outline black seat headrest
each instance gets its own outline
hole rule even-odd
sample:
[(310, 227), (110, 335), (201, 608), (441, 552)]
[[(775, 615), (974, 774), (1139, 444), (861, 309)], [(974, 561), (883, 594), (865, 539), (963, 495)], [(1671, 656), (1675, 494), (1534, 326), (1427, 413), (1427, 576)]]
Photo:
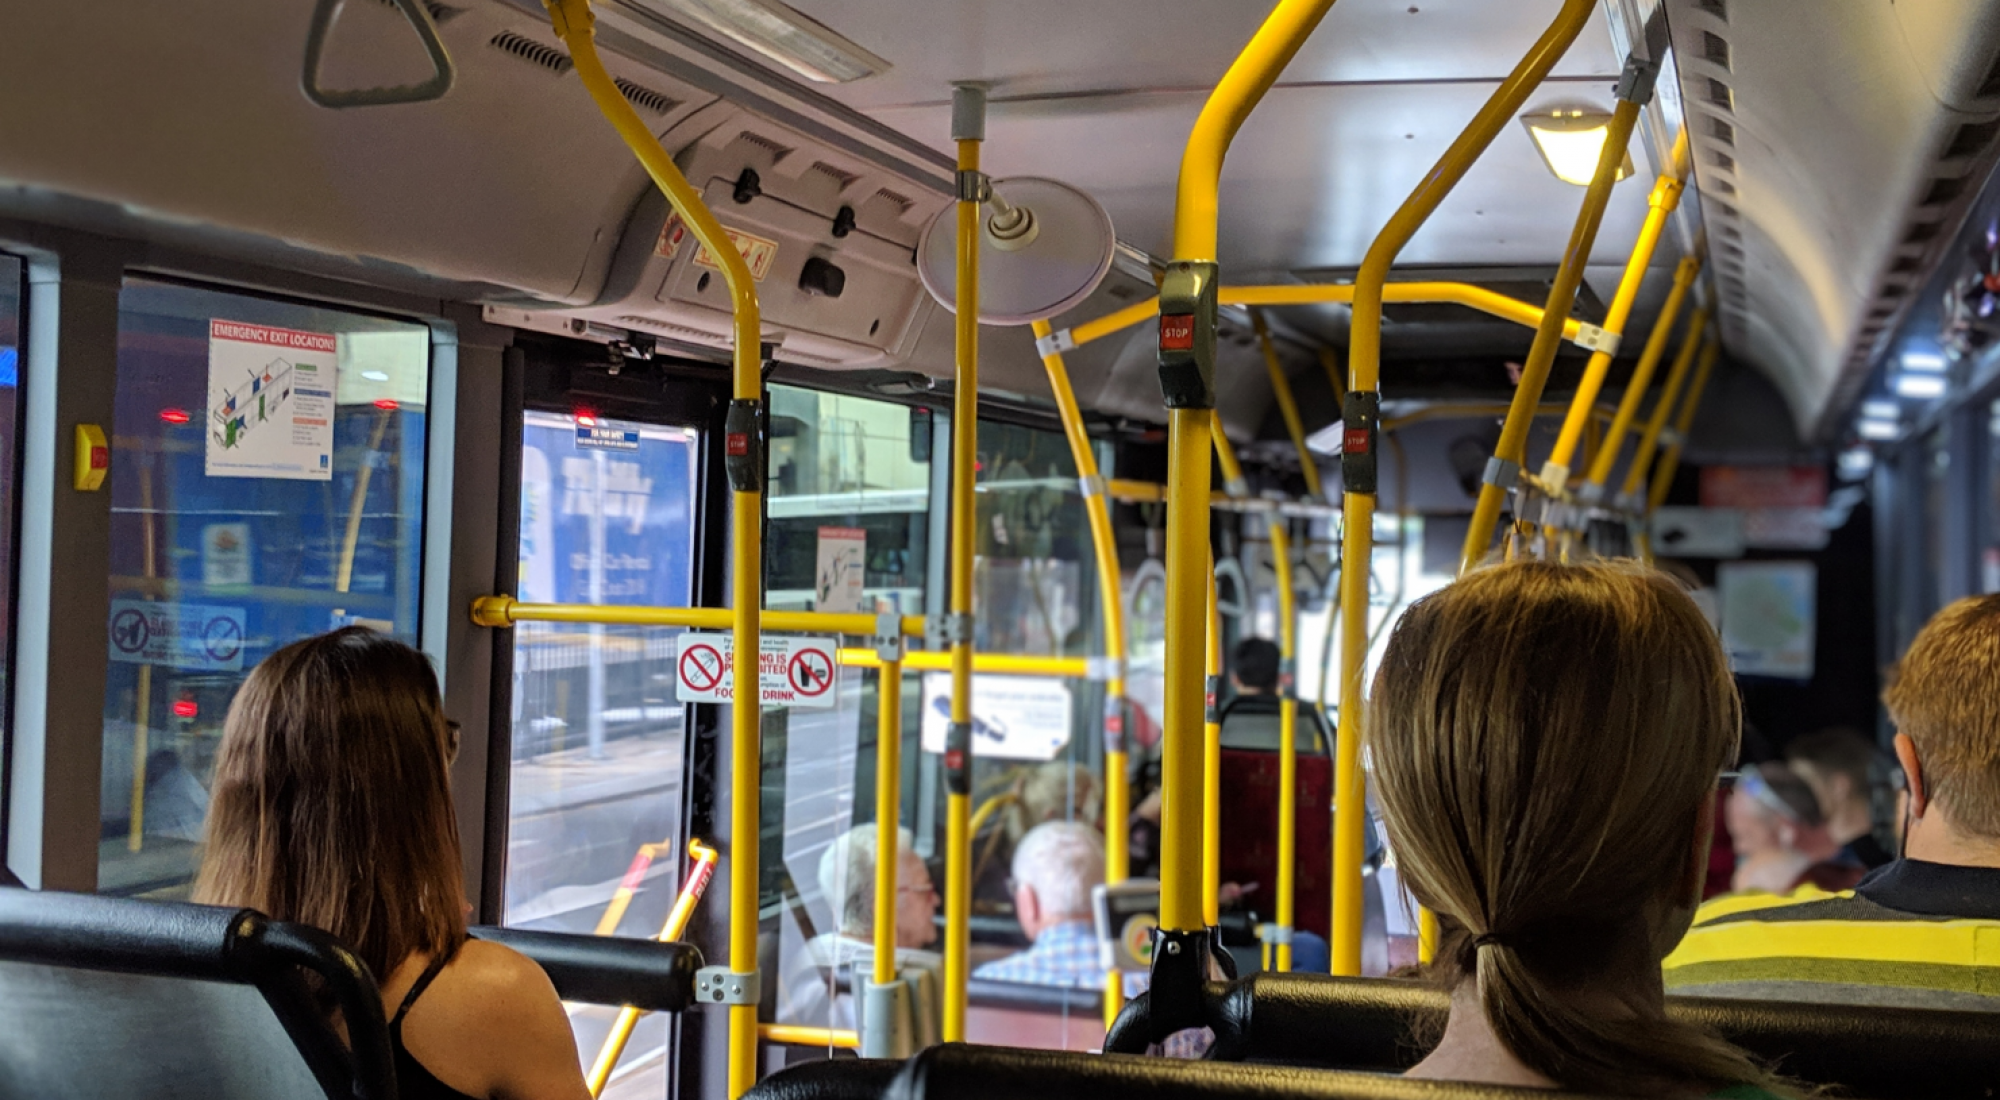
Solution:
[[(396, 1083), (379, 989), (368, 969), (344, 944), (317, 928), (269, 920), (253, 910), (0, 888), (0, 1094), (55, 1097), (129, 1094), (137, 1081), (146, 1094), (190, 1088), (216, 1098), (270, 1094), (271, 1080), (258, 1087), (259, 1073), (315, 1083), (328, 1098), (395, 1100)], [(330, 999), (348, 1031), (344, 1042), (321, 1007)], [(73, 1040), (86, 1031), (97, 1041), (81, 1048)], [(254, 988), (260, 999), (231, 991), (231, 986)], [(319, 996), (308, 987), (304, 973), (317, 976)]]
[(651, 1011), (681, 1012), (695, 1003), (696, 974), (704, 964), (700, 950), (686, 943), (518, 930), (479, 925), (468, 930), (473, 937), (511, 947), (540, 965), (564, 1000), (604, 1005), (629, 1006)]
[(760, 1081), (745, 1094), (742, 1100), (880, 1100), (887, 1088), (904, 1066), (901, 1060), (887, 1059), (833, 1058), (792, 1065)]
[[(1987, 1098), (2000, 1078), (2000, 1013), (1680, 997), (1666, 999), (1670, 1016), (1704, 1026), (1792, 1077), (1878, 1100), (1939, 1100), (1958, 1096)], [(1204, 1000), (1217, 1035), (1214, 1058), (1395, 1071), (1413, 1064), (1424, 1052), (1418, 1036), (1440, 1034), (1448, 1006), (1447, 994), (1423, 983), (1307, 974), (1259, 974), (1235, 983), (1212, 983)]]
[[(886, 1100), (1086, 1100), (1578, 1100), (1584, 1094), (1419, 1079), (1369, 1073), (1302, 1069), (1291, 1067), (1187, 1061), (1164, 1058), (949, 1044), (928, 1049), (911, 1059), (883, 1095)], [(819, 1100), (815, 1097), (792, 1097), (787, 1100)]]

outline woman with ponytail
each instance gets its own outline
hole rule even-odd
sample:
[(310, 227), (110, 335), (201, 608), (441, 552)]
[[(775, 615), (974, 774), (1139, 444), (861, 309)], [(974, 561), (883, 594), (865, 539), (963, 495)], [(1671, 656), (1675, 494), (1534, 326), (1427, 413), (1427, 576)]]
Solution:
[(1643, 1096), (1772, 1097), (1784, 1089), (1749, 1057), (1710, 1033), (1666, 1018), (1660, 963), (1685, 932), (1701, 897), (1719, 771), (1735, 759), (1740, 720), (1737, 694), (1718, 640), (1689, 596), (1669, 577), (1629, 564), (1556, 565), (1521, 561), (1480, 570), (1414, 605), (1394, 629), (1375, 682), (1365, 735), (1395, 858), (1416, 900), (1438, 915), (1443, 934), (1432, 971), (1453, 993), (1444, 1035), (1413, 1076)]

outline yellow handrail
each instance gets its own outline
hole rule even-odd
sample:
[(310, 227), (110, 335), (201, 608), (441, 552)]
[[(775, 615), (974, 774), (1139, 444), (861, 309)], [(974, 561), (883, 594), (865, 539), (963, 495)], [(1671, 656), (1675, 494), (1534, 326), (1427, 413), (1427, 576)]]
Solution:
[[(719, 852), (696, 839), (689, 842), (688, 853), (695, 861), (656, 940), (663, 943), (676, 941), (682, 938), (693, 911), (703, 895), (719, 858)], [(588, 1073), (586, 1081), (591, 1097), (601, 1095), (643, 1011), (637, 1008), (624, 1007), (616, 1019)]]
[[(1455, 282), (1416, 281), (1388, 283), (1383, 289), (1383, 301), (1394, 303), (1433, 303), (1458, 304), (1528, 327), (1539, 327), (1543, 316), (1542, 308), (1475, 285)], [(1218, 292), (1218, 304), (1248, 307), (1352, 303), (1356, 287), (1352, 284), (1281, 284), (1273, 285), (1222, 286)], [(1160, 310), (1157, 297), (1055, 333), (1060, 342), (1079, 347), (1154, 318)], [(1598, 340), (1600, 329), (1570, 317), (1564, 321), (1563, 338), (1571, 341)]]
[(1710, 312), (1705, 308), (1698, 308), (1631, 459), (1619, 496), (1637, 510), (1640, 502), (1635, 499), (1649, 472), (1655, 449), (1669, 413), (1674, 410), (1681, 388), (1687, 379), (1698, 350), (1702, 347)]
[(1324, 494), (1317, 462), (1305, 443), (1306, 435), (1294, 395), (1284, 371), (1262, 312), (1253, 310), (1252, 319), (1271, 386), (1301, 465), (1308, 494), (1315, 499), (1324, 499)]
[(767, 1042), (783, 1045), (845, 1049), (858, 1049), (860, 1045), (859, 1034), (854, 1031), (785, 1024), (759, 1024), (758, 1037)]
[[(756, 460), (762, 448), (761, 316), (754, 278), (732, 239), (620, 91), (598, 57), (594, 41), (594, 19), (589, 0), (544, 0), (556, 34), (565, 44), (584, 87), (699, 242), (720, 265), (731, 297), (733, 326), (732, 413), (748, 412), (748, 420), (729, 423), (725, 448), (741, 460)], [(745, 692), (732, 705), (729, 969), (750, 976), (757, 971), (759, 797), (761, 776), (761, 708), (757, 693)], [(762, 582), (762, 484), (745, 477), (732, 483), (732, 636), (736, 683), (757, 683)], [(739, 1097), (755, 1083), (757, 1070), (756, 1005), (730, 1005), (728, 1096)]]
[[(1603, 329), (1615, 342), (1622, 335), (1666, 224), (1679, 203), (1688, 166), (1688, 133), (1684, 125), (1675, 142), (1669, 168), (1658, 177), (1649, 197), (1647, 213), (1607, 311)], [(1557, 487), (1567, 486), (1572, 461), (1616, 351), (1615, 343), (1594, 350), (1572, 399), (1567, 416), (1540, 476), (1545, 485)]]
[(1646, 510), (1649, 515), (1663, 504), (1678, 468), (1682, 451), (1719, 355), (1719, 344), (1713, 339), (1703, 353), (1677, 419), (1674, 433), (1654, 473)]
[(1589, 502), (1600, 494), (1622, 449), (1623, 442), (1670, 338), (1681, 308), (1702, 266), (1700, 256), (1685, 256), (1677, 265), (1672, 285), (1619, 403), (1617, 411), (1586, 474), (1583, 496)]
[(885, 986), (897, 979), (896, 946), (898, 883), (902, 729), (901, 710), (902, 663), (897, 659), (880, 660), (878, 655), (878, 739), (875, 783), (877, 836), (876, 843), (872, 978), (874, 985)]
[(1365, 446), (1344, 452), (1345, 509), (1341, 585), (1341, 686), (1335, 786), (1331, 967), (1334, 974), (1359, 975), (1364, 807), (1359, 755), (1362, 678), (1367, 637), (1367, 603), (1375, 496), (1373, 421), (1378, 417), (1382, 311), (1389, 270), (1399, 252), (1519, 108), (1587, 23), (1595, 7), (1591, 0), (1565, 0), (1554, 21), (1370, 245), (1356, 280), (1350, 335), (1347, 434)]
[(964, 1040), (969, 957), (971, 832), (969, 828), (972, 757), (972, 649), (973, 573), (976, 530), (975, 467), (978, 439), (979, 246), (981, 237), (980, 152), (984, 134), (985, 94), (982, 87), (963, 85), (955, 89), (951, 135), (956, 144), (959, 190), (956, 211), (955, 361), (950, 480), (949, 553), (949, 608), (952, 692), (946, 756), (947, 820), (943, 1018), (942, 1037), (947, 1043)]
[[(475, 624), (502, 629), (520, 622), (549, 622), (719, 629), (733, 626), (734, 612), (730, 609), (662, 607), (615, 605), (523, 603), (504, 595), (476, 597), (470, 613)], [(877, 616), (865, 614), (765, 610), (754, 616), (765, 629), (776, 631), (873, 635)], [(924, 616), (901, 616), (899, 625), (904, 635), (923, 636), (925, 629)]]
[[(1539, 402), (1561, 338), (1551, 321), (1570, 312), (1641, 108), (1639, 97), (1620, 97), (1608, 127), (1599, 160), (1551, 288), (1544, 318), (1525, 362), (1492, 460), (1502, 469), (1489, 466), (1478, 497), (1462, 551), (1460, 576), (1478, 567), (1485, 558), (1501, 511), (1525, 461), (1533, 407)], [(1581, 413), (1575, 419), (1580, 427)]]
[[(1094, 672), (1090, 659), (981, 652), (974, 655), (973, 671), (981, 674), (1065, 677), (1071, 679), (1090, 679)], [(946, 651), (916, 650), (904, 653), (900, 662), (905, 669), (931, 671), (950, 670), (952, 656)], [(838, 664), (861, 668), (881, 668), (883, 663), (877, 651), (869, 648), (843, 647), (835, 651)]]

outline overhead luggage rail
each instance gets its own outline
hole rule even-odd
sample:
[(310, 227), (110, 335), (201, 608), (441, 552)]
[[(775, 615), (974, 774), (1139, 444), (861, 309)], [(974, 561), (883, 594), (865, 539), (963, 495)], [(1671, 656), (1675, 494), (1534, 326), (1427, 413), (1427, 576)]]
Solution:
[[(274, 1088), (320, 1090), (331, 1100), (395, 1100), (396, 1082), (379, 987), (364, 963), (332, 935), (304, 925), (272, 921), (253, 910), (0, 887), (0, 1095), (65, 1100), (111, 1096), (200, 1095), (221, 1100), (264, 1100)], [(303, 974), (316, 975), (322, 991), (339, 1009), (347, 1037), (335, 1032)]]

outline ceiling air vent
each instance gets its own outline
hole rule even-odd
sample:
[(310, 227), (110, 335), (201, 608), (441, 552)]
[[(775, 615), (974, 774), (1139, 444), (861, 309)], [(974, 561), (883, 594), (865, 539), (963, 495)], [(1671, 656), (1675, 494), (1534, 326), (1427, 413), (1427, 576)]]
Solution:
[(1724, 144), (1733, 145), (1735, 141), (1735, 127), (1729, 122), (1719, 118), (1708, 118), (1707, 123), (1707, 129), (1710, 137)]
[(1711, 32), (1703, 31), (1702, 36), (1702, 55), (1705, 60), (1726, 70), (1730, 70), (1730, 47), (1727, 40)]
[(1932, 206), (1950, 202), (1964, 192), (1968, 180), (1961, 176), (1935, 178), (1919, 203), (1920, 206)]
[(621, 77), (614, 79), (614, 83), (628, 101), (635, 107), (650, 111), (658, 115), (666, 115), (679, 105), (679, 101), (659, 92)]
[(1725, 109), (1733, 111), (1734, 107), (1733, 89), (1725, 82), (1711, 78), (1707, 82), (1707, 98), (1710, 103)]
[(1717, 170), (1732, 172), (1736, 171), (1736, 163), (1731, 155), (1718, 151), (1712, 151), (1709, 155), (1710, 162)]
[(566, 74), (573, 66), (573, 60), (563, 51), (511, 31), (502, 31), (489, 41), (491, 46), (558, 75)]
[(824, 176), (833, 181), (838, 191), (844, 191), (858, 179), (858, 175), (844, 170), (823, 161), (816, 161), (808, 170), (808, 174), (818, 174)]
[(776, 141), (745, 130), (738, 135), (737, 140), (743, 143), (767, 151), (774, 164), (793, 152), (792, 148)]
[(1724, 22), (1728, 21), (1727, 4), (1726, 0), (1697, 0), (1697, 9)]
[(2000, 133), (2000, 118), (1989, 122), (1964, 124), (1957, 129), (1943, 156), (1947, 159), (1954, 160), (1974, 156), (1984, 151)]

